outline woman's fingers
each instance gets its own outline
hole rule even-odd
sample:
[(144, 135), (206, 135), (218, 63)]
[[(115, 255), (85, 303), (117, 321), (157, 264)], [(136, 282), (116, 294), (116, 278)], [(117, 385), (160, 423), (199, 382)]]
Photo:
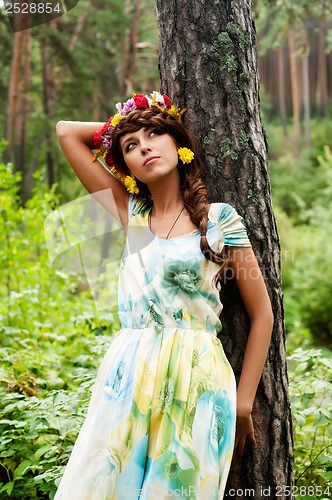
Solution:
[(240, 439), (239, 439), (236, 451), (236, 453), (238, 457), (242, 457), (242, 456), (244, 452), (245, 442), (245, 438), (243, 439), (244, 438)]
[(251, 415), (249, 415), (245, 417), (242, 416), (237, 418), (236, 430), (235, 443), (234, 448), (238, 457), (240, 457), (243, 455), (246, 441), (247, 437), (253, 446), (256, 446), (256, 440), (255, 438), (253, 424)]

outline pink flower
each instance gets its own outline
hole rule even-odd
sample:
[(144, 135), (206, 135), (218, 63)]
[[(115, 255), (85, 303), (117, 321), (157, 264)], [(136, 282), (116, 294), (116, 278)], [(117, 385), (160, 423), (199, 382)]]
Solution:
[(129, 112), (134, 110), (137, 109), (137, 105), (134, 99), (132, 98), (131, 98), (123, 105), (122, 114), (125, 115), (129, 113)]

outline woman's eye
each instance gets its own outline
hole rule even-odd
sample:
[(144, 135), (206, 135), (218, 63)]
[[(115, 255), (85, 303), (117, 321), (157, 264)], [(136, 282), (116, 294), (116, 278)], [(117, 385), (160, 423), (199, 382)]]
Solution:
[(127, 144), (126, 148), (126, 152), (128, 152), (136, 145), (134, 144), (136, 143), (132, 142), (128, 144)]

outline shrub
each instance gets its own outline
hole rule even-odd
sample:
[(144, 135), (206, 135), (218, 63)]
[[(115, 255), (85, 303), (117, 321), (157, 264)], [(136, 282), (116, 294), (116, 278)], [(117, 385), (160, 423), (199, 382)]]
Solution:
[[(298, 347), (293, 354), (288, 356), (292, 412), (294, 420), (295, 448), (295, 480), (297, 488), (304, 487), (308, 495), (296, 495), (298, 499), (316, 498), (331, 498), (328, 492), (332, 490), (332, 431), (331, 427), (332, 413), (332, 403), (331, 399), (332, 387), (332, 363), (331, 354), (324, 356), (320, 349), (304, 350)], [(316, 494), (309, 494), (309, 487), (315, 487)]]

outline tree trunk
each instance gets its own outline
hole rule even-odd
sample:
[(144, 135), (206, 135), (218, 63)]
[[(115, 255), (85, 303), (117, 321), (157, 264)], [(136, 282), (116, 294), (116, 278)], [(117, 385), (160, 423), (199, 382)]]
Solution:
[(283, 131), (285, 138), (288, 135), (287, 130), (287, 108), (286, 104), (285, 85), (285, 73), (284, 54), (284, 50), (282, 45), (278, 50), (278, 92), (279, 110)]
[(13, 34), (13, 52), (11, 66), (10, 77), (8, 89), (8, 100), (6, 120), (6, 137), (9, 143), (9, 150), (12, 151), (12, 149), (14, 138), (15, 121), (17, 113), (19, 94), (19, 87), (21, 76), (21, 65), (24, 33), (20, 31)]
[(302, 67), (303, 93), (304, 122), (305, 132), (305, 137), (306, 149), (309, 150), (311, 149), (311, 141), (310, 118), (310, 98), (309, 75), (309, 47), (306, 28), (304, 26), (303, 31), (303, 44)]
[(294, 152), (297, 159), (300, 155), (300, 138), (301, 134), (300, 127), (300, 118), (299, 95), (299, 86), (297, 66), (296, 55), (295, 56), (296, 49), (295, 34), (293, 29), (290, 29), (288, 36), (288, 41), (290, 61), (291, 90), (292, 98), (293, 119), (294, 123)]
[[(18, 28), (22, 25), (22, 31), (18, 31), (14, 33), (13, 42), (13, 52), (10, 77), (9, 86), (7, 111), (6, 118), (5, 135), (9, 143), (8, 152), (5, 156), (5, 161), (12, 161), (14, 166), (14, 172), (22, 172), (22, 177), (19, 194), (22, 201), (24, 204), (24, 189), (26, 174), (26, 147), (27, 119), (29, 107), (28, 94), (30, 82), (30, 75), (31, 61), (30, 57), (31, 49), (31, 30), (25, 30), (25, 23), (18, 24), (17, 15), (14, 20), (16, 22), (15, 26)], [(23, 21), (26, 22), (26, 17)]]
[(319, 22), (318, 37), (318, 73), (317, 71), (318, 79), (317, 83), (318, 105), (319, 115), (320, 117), (327, 116), (328, 112), (328, 97), (327, 74), (327, 59), (325, 49), (326, 51), (326, 33), (325, 22), (322, 18)]
[[(17, 158), (17, 166), (24, 174), (22, 181), (21, 192), (21, 199), (23, 204), (27, 199), (27, 159), (26, 155), (27, 133), (27, 129), (29, 110), (29, 96), (28, 94), (30, 85), (31, 73), (31, 47), (32, 43), (31, 36), (31, 29), (24, 31), (24, 71), (23, 90), (21, 98), (22, 99), (21, 112), (22, 117), (18, 133), (20, 137), (19, 144), (19, 154)], [(31, 191), (29, 190), (29, 196)]]
[[(160, 46), (160, 66), (162, 90), (170, 95), (178, 105), (187, 107), (186, 124), (195, 131), (203, 146), (205, 161), (204, 177), (209, 189), (211, 201), (224, 201), (232, 204), (244, 218), (254, 250), (264, 275), (273, 306), (275, 322), (271, 344), (266, 364), (258, 390), (253, 412), (256, 437), (258, 444), (256, 450), (247, 444), (243, 460), (234, 458), (225, 497), (242, 498), (246, 496), (245, 489), (251, 488), (255, 490), (254, 499), (267, 498), (265, 488), (271, 488), (268, 498), (278, 500), (291, 497), (283, 488), (293, 484), (293, 439), (284, 341), (283, 308), (280, 267), (280, 249), (276, 225), (271, 205), (270, 186), (267, 164), (267, 148), (259, 111), (259, 87), (257, 67), (256, 39), (251, 10), (251, 2), (247, 0), (217, 2), (213, 0), (191, 1), (189, 9), (187, 0), (168, 2), (157, 0)], [(248, 330), (248, 321), (235, 287), (229, 284), (224, 292), (223, 329), (221, 339), (238, 380), (240, 374)], [(230, 489), (235, 489), (237, 496)]]
[(137, 48), (139, 27), (139, 23), (141, 12), (141, 0), (134, 0), (133, 5), (131, 0), (126, 0), (125, 7), (127, 13), (131, 15), (131, 24), (127, 29), (123, 40), (122, 49), (122, 61), (120, 73), (119, 89), (121, 95), (129, 95), (132, 91), (132, 77), (135, 65), (135, 59)]
[[(46, 30), (44, 30), (41, 36), (40, 43), (42, 66), (43, 99), (45, 117), (47, 118), (48, 122), (45, 134), (47, 148), (46, 155), (46, 159), (48, 183), (49, 188), (51, 188), (55, 181), (55, 165), (53, 153), (54, 148), (53, 143), (51, 127), (55, 113), (55, 91), (56, 93), (55, 84), (55, 74), (54, 70), (55, 66), (55, 56), (53, 48), (49, 44), (47, 39)], [(53, 20), (51, 23), (52, 28), (56, 29), (57, 20)]]

